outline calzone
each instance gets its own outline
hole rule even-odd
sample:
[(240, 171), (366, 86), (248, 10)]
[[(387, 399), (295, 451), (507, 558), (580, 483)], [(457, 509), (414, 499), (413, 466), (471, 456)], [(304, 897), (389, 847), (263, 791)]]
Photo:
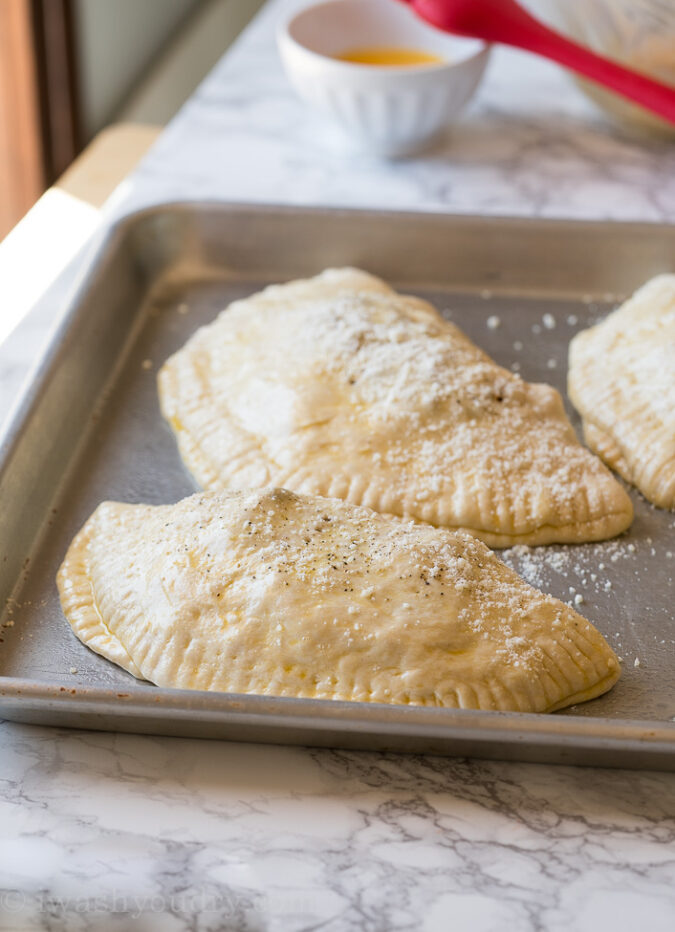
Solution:
[(595, 697), (609, 689), (620, 675), (618, 660), (599, 632), (569, 606), (532, 588), (473, 536), (387, 516), (334, 499), (299, 495), (283, 489), (198, 493), (174, 505), (152, 506), (103, 503), (73, 541), (58, 575), (62, 606), (74, 632), (86, 645), (136, 675), (165, 687), (488, 710), (550, 711)]
[(585, 438), (589, 446), (626, 480), (636, 485), (646, 498), (658, 506), (671, 509), (675, 507), (675, 275), (659, 275), (639, 289), (634, 296), (599, 324), (576, 335), (570, 344), (568, 387), (570, 398), (582, 416)]
[(274, 486), (339, 498), (383, 512), (451, 528), (467, 529), (494, 546), (596, 540), (616, 535), (630, 524), (633, 510), (628, 496), (602, 463), (577, 441), (557, 392), (547, 385), (527, 383), (496, 364), (427, 302), (395, 293), (380, 280), (354, 269), (329, 270), (313, 279), (270, 287), (255, 296), (233, 303), (212, 324), (199, 330), (163, 367), (159, 375), (160, 406), (176, 435), (183, 460), (203, 489), (223, 489)]

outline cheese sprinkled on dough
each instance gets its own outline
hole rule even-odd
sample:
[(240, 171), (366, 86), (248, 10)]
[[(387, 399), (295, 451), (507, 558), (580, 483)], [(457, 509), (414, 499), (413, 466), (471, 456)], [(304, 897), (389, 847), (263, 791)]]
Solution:
[(201, 329), (163, 368), (159, 377), (162, 411), (176, 433), (183, 458), (202, 486), (216, 489), (274, 485), (345, 499), (380, 511), (448, 527), (468, 529), (493, 546), (602, 539), (625, 530), (633, 515), (629, 498), (596, 457), (578, 443), (558, 393), (548, 385), (528, 383), (498, 365), (423, 300), (398, 295), (380, 281), (356, 270), (332, 270), (312, 280), (274, 287), (230, 306), (211, 326)]
[(84, 643), (134, 674), (164, 686), (264, 694), (488, 709), (551, 710), (595, 696), (610, 688), (620, 673), (617, 660), (602, 636), (574, 610), (528, 586), (476, 538), (394, 518), (334, 500), (268, 489), (233, 493), (201, 493), (174, 505), (158, 507), (105, 503), (99, 507), (72, 544), (57, 578), (65, 614)]
[(583, 417), (585, 438), (590, 447), (624, 478), (636, 485), (648, 500), (661, 507), (675, 509), (675, 275), (661, 275), (648, 282), (631, 298), (599, 324), (576, 335), (570, 344), (568, 389), (571, 399)]

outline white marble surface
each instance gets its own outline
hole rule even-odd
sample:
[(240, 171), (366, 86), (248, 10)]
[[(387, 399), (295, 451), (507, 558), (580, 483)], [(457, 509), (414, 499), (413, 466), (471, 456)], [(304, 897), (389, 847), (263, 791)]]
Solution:
[[(0, 924), (3, 930), (300, 930), (406, 930), (491, 932), (501, 929), (632, 932), (642, 924), (652, 932), (675, 929), (675, 778), (669, 775), (250, 746), (213, 742), (72, 732), (4, 723), (0, 725)], [(198, 198), (531, 215), (671, 221), (675, 213), (675, 148), (667, 143), (636, 141), (610, 127), (554, 67), (505, 51), (495, 54), (486, 82), (463, 122), (425, 157), (384, 164), (331, 147), (332, 134), (295, 100), (283, 78), (273, 50), (273, 24), (287, 2), (273, 2), (195, 94), (133, 176), (111, 200), (103, 220), (136, 207), (165, 200)], [(76, 261), (0, 350), (0, 419), (5, 415), (63, 300), (78, 265)]]
[(220, 62), (159, 141), (123, 196), (144, 203), (175, 197), (414, 209), (457, 212), (667, 221), (675, 215), (675, 146), (672, 141), (640, 141), (612, 128), (559, 68), (522, 53), (504, 49), (495, 51), (485, 79), (463, 120), (431, 151), (413, 160), (386, 162), (365, 156), (346, 156), (333, 131), (295, 98), (286, 81), (274, 50), (273, 27), (284, 11), (298, 6), (298, 0), (271, 3), (241, 42)]
[(652, 932), (672, 932), (675, 906), (675, 787), (672, 776), (375, 754), (304, 750), (190, 740), (78, 733), (7, 725), (3, 729), (0, 873), (9, 892), (0, 895), (0, 929), (101, 930), (275, 930), (454, 932), (500, 932), (505, 929), (589, 932), (632, 932), (642, 924)]

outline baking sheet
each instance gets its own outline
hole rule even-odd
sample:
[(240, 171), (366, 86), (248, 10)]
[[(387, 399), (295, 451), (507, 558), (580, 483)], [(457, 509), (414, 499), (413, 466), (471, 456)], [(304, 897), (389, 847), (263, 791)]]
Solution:
[(628, 534), (606, 543), (502, 551), (502, 557), (529, 581), (566, 602), (581, 595), (580, 611), (599, 628), (623, 660), (623, 675), (614, 690), (597, 700), (551, 716), (424, 709), (174, 691), (143, 685), (75, 640), (60, 610), (54, 575), (71, 539), (101, 499), (159, 504), (176, 501), (196, 490), (178, 456), (174, 440), (159, 413), (154, 376), (162, 362), (226, 304), (269, 283), (317, 272), (329, 265), (356, 264), (430, 300), (496, 360), (529, 380), (547, 381), (565, 393), (567, 343), (574, 333), (601, 318), (617, 301), (653, 274), (675, 268), (674, 230), (655, 226), (586, 224), (271, 208), (186, 205), (160, 208), (129, 218), (104, 237), (0, 446), (0, 596), (5, 607), (0, 622), (0, 715), (18, 720), (104, 728), (288, 742), (626, 766), (675, 767), (675, 515), (654, 508), (632, 490), (636, 519)]

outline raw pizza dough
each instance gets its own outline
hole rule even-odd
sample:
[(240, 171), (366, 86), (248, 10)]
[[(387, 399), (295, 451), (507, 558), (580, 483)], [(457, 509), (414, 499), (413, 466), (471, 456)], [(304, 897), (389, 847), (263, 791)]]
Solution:
[(199, 330), (164, 366), (159, 375), (160, 405), (176, 436), (183, 460), (203, 489), (223, 489), (278, 486), (367, 505), (380, 512), (409, 517), (439, 526), (467, 529), (491, 546), (598, 540), (620, 534), (633, 520), (630, 498), (601, 462), (577, 441), (557, 391), (545, 384), (529, 384), (496, 364), (426, 301), (397, 294), (379, 279), (354, 269), (335, 269), (308, 280), (271, 287), (226, 309), (212, 324)]
[(570, 344), (568, 390), (571, 400), (582, 415), (585, 438), (589, 446), (626, 480), (636, 485), (646, 498), (658, 506), (671, 509), (675, 507), (675, 275), (661, 275), (648, 282), (631, 298), (599, 324), (576, 335)]
[(63, 609), (76, 635), (88, 646), (133, 674), (163, 686), (229, 692), (527, 712), (552, 711), (602, 694), (614, 684), (620, 673), (618, 660), (599, 632), (571, 608), (529, 586), (473, 536), (398, 519), (335, 500), (272, 489), (240, 492), (200, 493), (168, 507), (102, 503), (74, 540), (57, 577)]

